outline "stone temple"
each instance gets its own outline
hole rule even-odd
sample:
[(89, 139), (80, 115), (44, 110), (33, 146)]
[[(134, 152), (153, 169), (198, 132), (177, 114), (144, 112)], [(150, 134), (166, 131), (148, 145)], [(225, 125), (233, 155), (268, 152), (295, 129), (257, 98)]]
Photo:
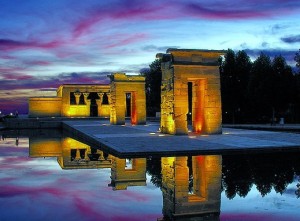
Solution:
[[(222, 133), (220, 77), (218, 60), (220, 56), (225, 54), (225, 51), (215, 50), (175, 49), (168, 49), (166, 53), (160, 53), (156, 55), (156, 58), (161, 60), (162, 79), (161, 86), (161, 114), (160, 129), (162, 133), (177, 135), (181, 135), (188, 134), (188, 121), (191, 120), (192, 128), (192, 132), (200, 134), (217, 134)], [(125, 124), (125, 118), (130, 116), (132, 125), (142, 124), (146, 124), (146, 108), (145, 77), (138, 75), (127, 75), (124, 73), (115, 73), (108, 76), (110, 79), (110, 84), (104, 85), (96, 85), (74, 84), (61, 85), (57, 90), (57, 96), (53, 97), (31, 97), (29, 100), (29, 117), (103, 117), (110, 118), (110, 124), (121, 125)]]
[(222, 132), (221, 122), (222, 124), (220, 79), (218, 59), (220, 56), (225, 54), (225, 51), (213, 50), (198, 50), (176, 49), (168, 49), (166, 54), (159, 53), (156, 57), (161, 59), (162, 78), (161, 91), (161, 132), (171, 134), (188, 134), (188, 128), (187, 119), (191, 114), (193, 132), (205, 134), (217, 134)]

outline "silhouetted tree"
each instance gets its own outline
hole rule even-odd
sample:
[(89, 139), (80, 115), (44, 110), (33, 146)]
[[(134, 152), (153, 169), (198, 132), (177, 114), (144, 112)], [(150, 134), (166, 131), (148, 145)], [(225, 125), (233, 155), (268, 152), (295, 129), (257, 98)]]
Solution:
[[(300, 168), (299, 153), (279, 153), (254, 154), (240, 155), (223, 155), (222, 160), (222, 189), (230, 200), (237, 195), (245, 197), (251, 189), (254, 184), (263, 197), (266, 195), (273, 189), (278, 193), (282, 194), (286, 190), (287, 186), (295, 180), (300, 174)], [(299, 198), (300, 195), (300, 184), (297, 184), (298, 188), (295, 193)]]
[(273, 77), (274, 81), (272, 86), (273, 86), (272, 106), (279, 117), (287, 117), (286, 115), (288, 110), (292, 103), (295, 103), (296, 87), (294, 76), (292, 72), (292, 68), (288, 65), (287, 64), (285, 58), (280, 55), (281, 56), (275, 56), (272, 63), (273, 73)]
[(161, 66), (161, 61), (157, 59), (156, 60), (152, 62), (149, 66), (151, 68), (141, 71), (141, 75), (145, 76), (146, 80), (146, 86), (145, 84), (146, 90), (146, 101), (147, 115), (150, 116), (155, 116), (155, 112), (160, 112), (161, 96), (160, 97), (161, 91), (161, 81), (162, 77)]
[(296, 88), (297, 89), (296, 96), (296, 102), (295, 109), (296, 117), (296, 121), (299, 122), (300, 120), (300, 50), (299, 48), (299, 52), (297, 52), (294, 59), (296, 62), (296, 67), (298, 68), (295, 74)]
[(248, 103), (249, 103), (247, 95), (247, 89), (249, 81), (249, 78), (252, 66), (252, 62), (251, 62), (250, 58), (245, 51), (238, 51), (236, 55), (236, 85), (237, 102), (236, 113), (237, 123), (244, 123), (246, 119), (245, 118), (245, 113), (248, 109)]
[(269, 120), (272, 116), (273, 111), (272, 106), (274, 98), (272, 94), (273, 92), (273, 87), (274, 79), (272, 73), (272, 69), (271, 60), (269, 56), (261, 53), (259, 57), (254, 61), (249, 79), (248, 90), (248, 98), (250, 102), (248, 107), (249, 113), (252, 114), (248, 116), (252, 121), (261, 122), (265, 122)]
[(162, 178), (161, 169), (162, 171), (161, 164), (161, 157), (152, 157), (147, 159), (146, 170), (149, 175), (151, 175), (151, 179), (150, 182), (157, 187), (160, 188), (162, 187)]
[(225, 56), (225, 60), (221, 62), (220, 72), (221, 78), (221, 86), (223, 114), (223, 122), (238, 123), (242, 122), (243, 118), (242, 114), (245, 107), (246, 94), (249, 75), (251, 70), (252, 63), (249, 57), (245, 51), (239, 51), (235, 54), (234, 50), (228, 49), (227, 53)]
[(235, 109), (237, 105), (235, 104), (237, 103), (235, 97), (236, 93), (235, 82), (235, 53), (233, 50), (229, 49), (228, 50), (225, 56), (225, 60), (223, 61), (222, 61), (220, 70), (221, 70), (220, 76), (221, 80), (221, 95), (222, 101), (223, 117), (222, 117), (224, 122), (229, 122), (234, 123), (235, 120), (234, 115)]
[(298, 74), (300, 74), (300, 50), (299, 48), (299, 52), (296, 53), (294, 59), (296, 62), (296, 66), (298, 69)]

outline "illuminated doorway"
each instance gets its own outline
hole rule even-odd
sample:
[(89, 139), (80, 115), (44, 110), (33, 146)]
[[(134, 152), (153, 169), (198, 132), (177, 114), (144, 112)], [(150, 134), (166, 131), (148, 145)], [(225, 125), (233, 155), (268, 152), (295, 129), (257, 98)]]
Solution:
[(188, 82), (188, 108), (189, 110), (188, 115), (188, 119), (191, 118), (193, 132), (200, 133), (202, 132), (205, 125), (204, 124), (204, 106), (205, 90), (206, 80), (204, 79), (198, 79)]

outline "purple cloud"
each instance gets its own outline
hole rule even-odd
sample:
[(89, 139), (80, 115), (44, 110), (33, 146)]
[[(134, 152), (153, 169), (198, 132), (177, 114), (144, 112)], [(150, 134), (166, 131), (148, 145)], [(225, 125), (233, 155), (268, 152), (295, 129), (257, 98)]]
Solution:
[(0, 39), (0, 50), (5, 51), (21, 50), (30, 49), (48, 49), (57, 48), (63, 45), (65, 43), (62, 41), (58, 41), (56, 40), (49, 42), (46, 43), (38, 42), (38, 40), (32, 41), (17, 41), (9, 39)]

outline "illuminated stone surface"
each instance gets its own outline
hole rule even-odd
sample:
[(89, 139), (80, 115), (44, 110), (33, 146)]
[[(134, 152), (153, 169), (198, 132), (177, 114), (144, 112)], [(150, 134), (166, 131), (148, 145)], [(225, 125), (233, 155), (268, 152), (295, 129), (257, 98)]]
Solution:
[[(72, 84), (68, 85), (61, 85), (57, 90), (57, 97), (33, 97), (29, 98), (29, 117), (56, 117), (60, 116), (65, 117), (87, 117), (91, 116), (108, 117), (110, 116), (109, 93), (110, 88), (109, 85), (81, 85)], [(103, 96), (107, 96), (105, 103), (104, 101)], [(99, 94), (103, 95), (100, 99)]]
[(193, 132), (204, 134), (218, 134), (222, 132), (221, 122), (222, 124), (220, 80), (218, 58), (226, 52), (223, 51), (207, 50), (168, 49), (166, 54), (157, 54), (157, 58), (161, 59), (162, 78), (161, 91), (161, 132), (171, 134), (188, 134), (187, 119), (189, 113), (188, 84), (190, 84), (192, 89), (191, 97), (192, 117)]
[(188, 166), (188, 157), (162, 157), (161, 161), (162, 171), (162, 182), (163, 204), (163, 214), (171, 220), (194, 220), (193, 216), (198, 217), (202, 214), (210, 217), (204, 220), (219, 220), (220, 207), (221, 201), (221, 182), (222, 160), (221, 156), (202, 156), (195, 156), (191, 157), (192, 164), (190, 168)]
[(127, 189), (128, 186), (145, 186), (146, 184), (146, 158), (121, 159), (117, 157), (113, 157), (112, 159), (111, 176), (111, 182), (110, 186), (112, 186), (114, 191), (115, 190), (123, 190)]
[(57, 157), (57, 161), (62, 169), (78, 169), (107, 168), (111, 168), (111, 161), (112, 155), (106, 154), (101, 150), (92, 148), (88, 145), (74, 139), (68, 137), (64, 138), (41, 138), (31, 137), (29, 140), (29, 157)]
[(57, 157), (62, 155), (61, 140), (61, 138), (41, 138), (37, 136), (38, 137), (31, 137), (29, 140), (29, 156), (32, 157)]
[(51, 116), (56, 117), (61, 116), (62, 100), (62, 98), (60, 97), (33, 97), (29, 98), (29, 117), (42, 117)]
[[(111, 80), (110, 86), (111, 96), (111, 102), (110, 109), (111, 107), (110, 116), (110, 120), (111, 124), (120, 125), (125, 124), (125, 117), (127, 111), (132, 112), (129, 114), (127, 113), (131, 118), (131, 124), (135, 125), (140, 124), (146, 124), (146, 108), (145, 85), (145, 77), (141, 76), (134, 76), (126, 75), (123, 73), (115, 73), (109, 76)], [(130, 99), (126, 99), (126, 95), (130, 97)], [(127, 104), (128, 101), (131, 104)], [(127, 107), (130, 106), (130, 108)]]

